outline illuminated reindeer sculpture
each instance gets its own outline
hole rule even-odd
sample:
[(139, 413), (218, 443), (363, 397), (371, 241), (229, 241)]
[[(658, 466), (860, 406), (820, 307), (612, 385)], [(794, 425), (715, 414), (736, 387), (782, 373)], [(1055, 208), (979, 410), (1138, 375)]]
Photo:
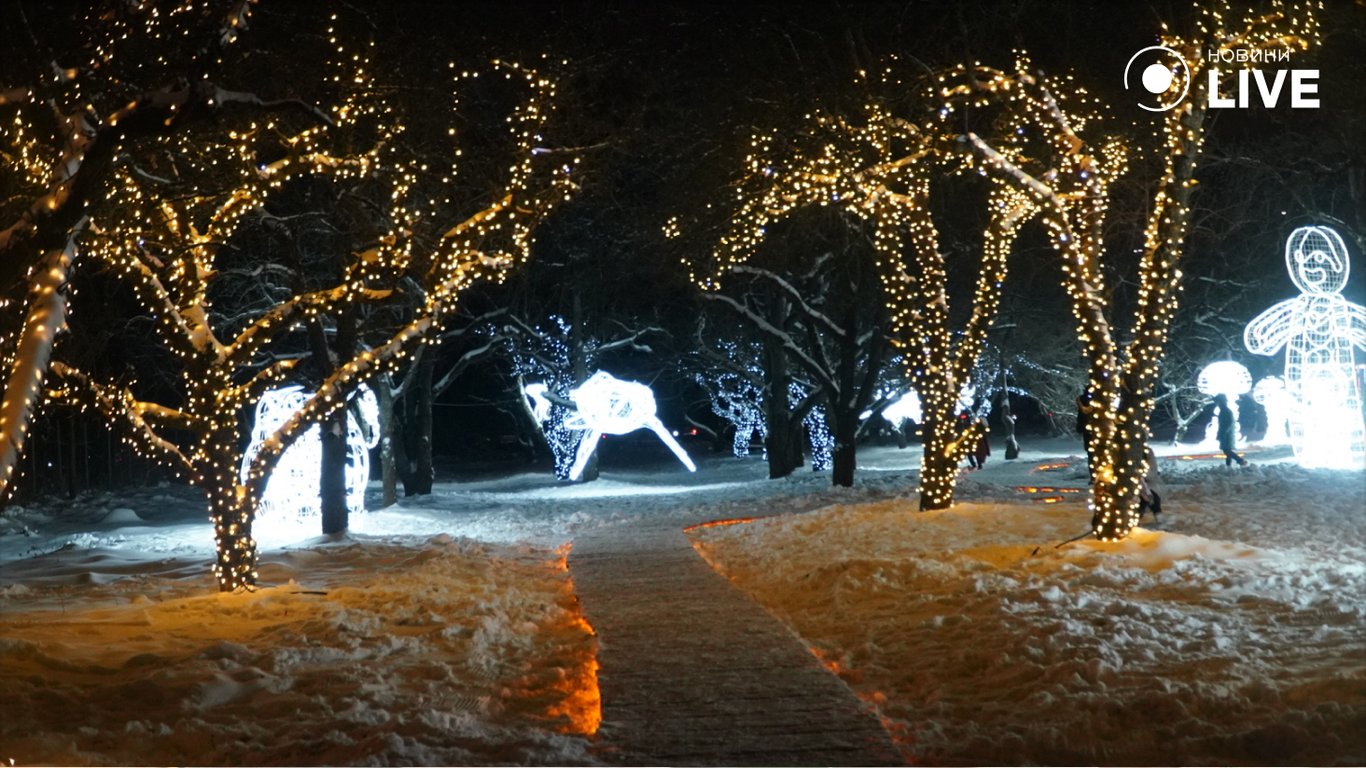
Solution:
[[(568, 395), (576, 410), (566, 418), (565, 427), (586, 431), (579, 443), (576, 459), (570, 473), (571, 479), (578, 479), (597, 446), (599, 438), (604, 434), (621, 435), (643, 428), (651, 429), (690, 471), (696, 471), (695, 464), (657, 417), (655, 399), (649, 387), (640, 383), (620, 380), (600, 370), (581, 385), (569, 391)], [(539, 420), (544, 421), (549, 417), (551, 402), (544, 384), (534, 383), (526, 386), (524, 390), (533, 403), (533, 411)]]

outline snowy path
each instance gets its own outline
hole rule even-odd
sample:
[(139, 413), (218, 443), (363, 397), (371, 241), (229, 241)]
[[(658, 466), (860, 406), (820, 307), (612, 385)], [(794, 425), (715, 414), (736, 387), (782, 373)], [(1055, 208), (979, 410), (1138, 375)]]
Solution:
[(825, 670), (792, 632), (713, 570), (695, 553), (681, 527), (688, 522), (671, 515), (600, 528), (577, 537), (568, 564), (584, 613), (598, 633), (603, 722), (599, 731), (600, 757), (608, 762), (630, 764), (900, 765), (888, 735), (842, 681)]

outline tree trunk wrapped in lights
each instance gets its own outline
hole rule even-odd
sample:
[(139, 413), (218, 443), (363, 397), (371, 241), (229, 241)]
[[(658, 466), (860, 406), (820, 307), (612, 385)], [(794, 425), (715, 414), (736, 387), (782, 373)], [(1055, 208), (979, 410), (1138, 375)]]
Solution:
[[(311, 127), (282, 140), (279, 157), (265, 164), (255, 158), (256, 127), (230, 133), (226, 145), (201, 141), (194, 152), (181, 152), (186, 169), (202, 162), (202, 177), (215, 182), (177, 196), (175, 204), (159, 193), (164, 181), (125, 169), (90, 246), (90, 256), (129, 284), (141, 308), (156, 321), (161, 343), (178, 358), (181, 391), (174, 407), (140, 399), (136, 382), (106, 383), (65, 364), (54, 369), (61, 377), (51, 396), (93, 407), (123, 426), (134, 448), (170, 466), (207, 493), (218, 549), (215, 571), (222, 591), (255, 586), (257, 553), (251, 524), (274, 465), (296, 437), (339, 413), (360, 383), (391, 372), (418, 348), (434, 339), (465, 288), (480, 278), (497, 277), (525, 259), (533, 242), (532, 230), (571, 190), (569, 174), (574, 164), (536, 145), (553, 106), (554, 83), (536, 72), (513, 65), (497, 65), (526, 96), (506, 120), (513, 160), (498, 188), (471, 213), (469, 196), (452, 194), (460, 153), (454, 146), (445, 158), (406, 153), (403, 117), (372, 90), (366, 59), (338, 48), (338, 58), (356, 71), (342, 80), (355, 87), (335, 109), (336, 127)], [(305, 176), (376, 186), (389, 206), (373, 246), (351, 255), (336, 285), (295, 293), (244, 320), (217, 321), (209, 315), (208, 295), (221, 275), (218, 263), (225, 247), (286, 179)], [(362, 306), (410, 299), (415, 292), (419, 299), (406, 322), (377, 339), (339, 347), (325, 377), (299, 409), (265, 439), (241, 476), (243, 415), (263, 391), (298, 375), (298, 357), (276, 353), (304, 346), (299, 328)], [(370, 121), (357, 132), (376, 138), (370, 148), (355, 155), (331, 154), (326, 147), (331, 134), (345, 134), (359, 121)], [(223, 177), (236, 170), (238, 186), (221, 193)], [(424, 171), (439, 161), (450, 164), (446, 173)], [(183, 446), (167, 435), (189, 435)], [(462, 72), (456, 84), (476, 75)]]
[(1269, 13), (1237, 19), (1225, 1), (1203, 8), (1196, 34), (1185, 38), (1165, 33), (1161, 43), (1179, 54), (1188, 66), (1177, 69), (1168, 93), (1189, 92), (1181, 104), (1165, 112), (1160, 128), (1162, 171), (1152, 196), (1138, 271), (1138, 294), (1128, 343), (1121, 343), (1113, 327), (1102, 270), (1103, 240), (1111, 182), (1127, 171), (1128, 149), (1114, 137), (1090, 144), (1083, 136), (1098, 117), (1086, 107), (1086, 97), (1066, 81), (1051, 81), (1034, 74), (1023, 57), (1011, 74), (983, 67), (963, 67), (940, 80), (950, 104), (975, 107), (1004, 106), (1010, 128), (988, 139), (971, 132), (965, 138), (970, 151), (987, 171), (1026, 194), (1037, 204), (1063, 265), (1064, 279), (1089, 371), (1086, 399), (1090, 402), (1086, 437), (1092, 472), (1092, 533), (1106, 542), (1126, 537), (1139, 521), (1139, 486), (1146, 469), (1145, 449), (1154, 402), (1153, 391), (1177, 300), (1182, 273), (1179, 267), (1189, 223), (1190, 203), (1206, 128), (1211, 70), (1233, 69), (1235, 57), (1213, 55), (1221, 51), (1308, 48), (1319, 34), (1312, 2), (1303, 6), (1274, 2)]
[[(871, 98), (860, 122), (822, 115), (812, 117), (805, 136), (818, 147), (813, 153), (795, 147), (782, 156), (774, 151), (775, 135), (755, 135), (737, 210), (715, 249), (710, 270), (690, 266), (692, 280), (706, 291), (716, 291), (726, 277), (742, 267), (768, 235), (768, 229), (804, 207), (833, 207), (870, 224), (886, 311), (886, 337), (907, 365), (907, 374), (920, 396), (925, 415), (922, 431), (925, 446), (920, 476), (920, 506), (923, 511), (951, 506), (958, 464), (975, 441), (981, 427), (955, 419), (958, 396), (970, 378), (988, 331), (997, 313), (1009, 254), (1022, 224), (1036, 211), (1032, 199), (1004, 182), (994, 185), (989, 195), (989, 218), (970, 317), (960, 334), (951, 329), (947, 292), (948, 276), (929, 205), (931, 184), (963, 170), (952, 140), (958, 135), (941, 120), (945, 109), (931, 109), (911, 120), (894, 114)], [(904, 94), (906, 87), (888, 66), (879, 84)], [(940, 107), (936, 94), (920, 100), (927, 107)]]

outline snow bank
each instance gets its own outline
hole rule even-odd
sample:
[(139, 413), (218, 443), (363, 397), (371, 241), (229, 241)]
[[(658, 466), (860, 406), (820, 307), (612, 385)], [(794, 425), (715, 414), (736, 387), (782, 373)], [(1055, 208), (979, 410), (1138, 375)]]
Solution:
[(789, 625), (884, 718), (897, 738), (918, 761), (954, 764), (1155, 764), (1248, 763), (1359, 764), (1366, 762), (1366, 489), (1361, 473), (1312, 472), (1278, 464), (1233, 472), (1210, 463), (1162, 461), (1166, 476), (1162, 530), (1142, 530), (1114, 545), (1087, 540), (1054, 548), (1087, 528), (1082, 494), (1051, 504), (1031, 503), (1047, 493), (1016, 491), (1017, 484), (1077, 484), (1066, 467), (1039, 471), (1027, 463), (999, 464), (971, 476), (955, 509), (918, 514), (911, 499), (837, 505), (819, 512), (695, 530), (698, 551)]
[[(0, 758), (26, 764), (416, 764), (523, 763), (577, 764), (592, 762), (582, 734), (597, 728), (595, 639), (577, 609), (561, 553), (530, 547), (502, 547), (439, 535), (424, 539), (350, 536), (270, 555), (261, 567), (262, 583), (274, 585), (249, 594), (217, 594), (204, 562), (181, 564), (185, 572), (152, 574), (145, 559), (131, 558), (124, 578), (112, 567), (117, 551), (66, 549), (27, 566), (45, 577), (0, 588)], [(79, 572), (101, 578), (69, 578)]]

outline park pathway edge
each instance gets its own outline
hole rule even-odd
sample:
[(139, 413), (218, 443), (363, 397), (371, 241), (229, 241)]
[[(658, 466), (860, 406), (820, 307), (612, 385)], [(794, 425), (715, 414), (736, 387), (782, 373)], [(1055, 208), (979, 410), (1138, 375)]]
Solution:
[(582, 610), (597, 633), (602, 722), (598, 735), (598, 756), (606, 762), (627, 765), (903, 765), (888, 734), (842, 681), (822, 667), (795, 634), (707, 564), (693, 549), (682, 528), (689, 522), (672, 519), (633, 521), (580, 533), (567, 560)]

